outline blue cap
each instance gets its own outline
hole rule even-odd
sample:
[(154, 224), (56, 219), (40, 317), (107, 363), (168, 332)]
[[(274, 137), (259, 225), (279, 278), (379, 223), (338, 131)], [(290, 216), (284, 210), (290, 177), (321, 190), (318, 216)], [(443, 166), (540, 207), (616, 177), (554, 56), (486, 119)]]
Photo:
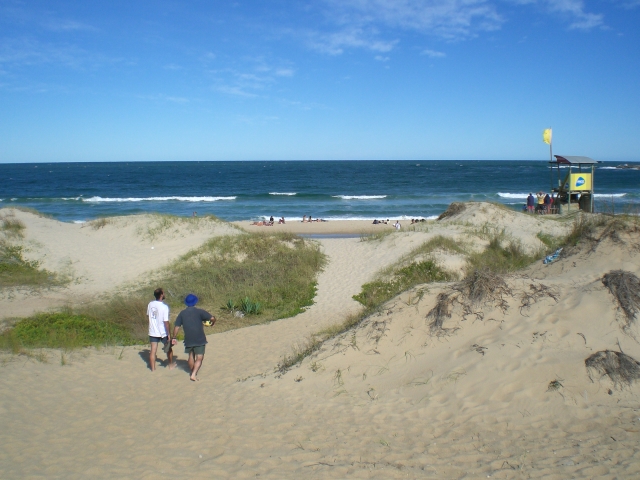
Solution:
[(187, 306), (190, 307), (194, 306), (196, 305), (198, 301), (198, 297), (193, 294), (188, 294), (184, 301)]

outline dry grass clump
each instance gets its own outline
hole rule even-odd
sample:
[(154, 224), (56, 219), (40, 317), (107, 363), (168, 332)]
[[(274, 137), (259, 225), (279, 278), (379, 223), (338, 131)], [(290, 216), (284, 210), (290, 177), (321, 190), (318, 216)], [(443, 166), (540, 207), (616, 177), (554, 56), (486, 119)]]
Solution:
[(637, 314), (640, 309), (640, 279), (634, 274), (630, 272), (621, 270), (614, 270), (604, 275), (602, 282), (609, 290), (616, 300), (620, 309), (623, 311), (626, 319), (625, 329), (628, 329), (636, 320)]
[(635, 380), (640, 379), (640, 363), (631, 357), (621, 352), (607, 350), (596, 352), (585, 360), (585, 364), (591, 378), (592, 373), (597, 373), (600, 379), (607, 374), (616, 386), (623, 385), (629, 385)]
[(457, 295), (451, 292), (440, 292), (437, 297), (436, 304), (427, 315), (427, 320), (431, 320), (429, 326), (432, 334), (438, 335), (449, 332), (449, 330), (443, 327), (445, 319), (451, 318), (454, 303), (457, 299)]
[[(602, 242), (607, 239), (617, 243), (626, 243), (621, 236), (622, 233), (629, 234), (637, 234), (640, 230), (640, 220), (634, 216), (622, 215), (611, 216), (601, 215), (587, 216), (583, 214), (578, 216), (575, 220), (571, 232), (564, 238), (564, 245), (570, 247), (574, 247), (580, 244), (585, 244), (590, 246), (592, 251)], [(634, 247), (638, 248), (637, 243)]]
[(499, 308), (504, 312), (509, 308), (504, 296), (513, 296), (512, 291), (506, 283), (502, 276), (490, 270), (479, 270), (477, 269), (473, 271), (459, 283), (455, 284), (452, 288), (460, 293), (464, 298), (466, 303), (469, 307), (490, 304)]
[(461, 202), (454, 202), (449, 205), (446, 211), (441, 214), (437, 219), (437, 221), (443, 220), (443, 219), (454, 216), (465, 211), (466, 207), (466, 204)]
[(529, 292), (522, 292), (521, 299), (520, 311), (524, 316), (523, 312), (527, 310), (540, 299), (544, 297), (549, 297), (558, 302), (559, 297), (556, 289), (542, 284), (537, 284), (531, 283)]
[(474, 270), (461, 281), (451, 286), (449, 290), (441, 293), (437, 297), (436, 304), (428, 313), (426, 318), (431, 321), (429, 325), (432, 334), (437, 335), (448, 333), (456, 329), (445, 329), (443, 326), (446, 319), (451, 318), (453, 309), (458, 304), (462, 310), (462, 316), (475, 315), (476, 319), (480, 320), (484, 319), (483, 307), (499, 308), (505, 314), (509, 306), (506, 297), (513, 297), (513, 292), (500, 274), (487, 270)]
[(89, 222), (89, 226), (94, 230), (99, 230), (99, 229), (104, 227), (109, 224), (112, 223), (111, 219), (107, 218), (99, 218)]
[(22, 231), (26, 228), (23, 222), (18, 219), (11, 213), (7, 214), (7, 215), (0, 217), (0, 231), (4, 232), (8, 237), (22, 238), (24, 236)]

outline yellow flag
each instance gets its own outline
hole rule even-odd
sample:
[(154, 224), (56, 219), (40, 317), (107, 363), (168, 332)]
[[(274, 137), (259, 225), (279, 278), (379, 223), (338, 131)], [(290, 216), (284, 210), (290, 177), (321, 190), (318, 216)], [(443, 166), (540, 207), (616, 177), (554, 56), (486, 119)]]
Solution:
[(543, 141), (548, 144), (551, 144), (552, 140), (552, 130), (550, 127), (549, 129), (545, 129), (543, 132)]

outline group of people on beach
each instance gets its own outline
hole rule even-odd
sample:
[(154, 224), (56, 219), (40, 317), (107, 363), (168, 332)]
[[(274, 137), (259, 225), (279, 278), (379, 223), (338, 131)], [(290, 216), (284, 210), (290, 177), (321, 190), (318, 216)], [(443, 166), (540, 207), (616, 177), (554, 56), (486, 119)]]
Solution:
[[(381, 224), (385, 224), (385, 225), (389, 223), (389, 219), (385, 220), (380, 220), (374, 219), (374, 221), (372, 222), (374, 225)], [(401, 229), (401, 225), (399, 221), (400, 220), (396, 220), (394, 224), (393, 222), (393, 226), (396, 230), (400, 230)], [(412, 223), (414, 223), (413, 220)]]
[(155, 299), (148, 304), (147, 313), (149, 321), (149, 338), (150, 344), (149, 367), (152, 372), (156, 370), (156, 361), (158, 345), (163, 343), (163, 350), (167, 356), (169, 369), (173, 369), (177, 365), (174, 361), (173, 346), (177, 344), (177, 336), (181, 326), (184, 330), (184, 344), (185, 352), (188, 356), (188, 363), (191, 381), (198, 381), (197, 375), (203, 362), (207, 341), (203, 326), (211, 326), (215, 324), (216, 318), (205, 310), (194, 307), (198, 302), (198, 296), (189, 293), (184, 300), (186, 308), (179, 313), (175, 322), (173, 332), (170, 332), (169, 313), (169, 307), (163, 302), (165, 294), (162, 288), (157, 288), (154, 292)]
[(326, 220), (318, 218), (314, 219), (313, 220), (311, 215), (308, 216), (308, 217), (305, 215), (303, 215), (302, 223), (321, 222), (326, 222)]
[[(259, 226), (273, 226), (275, 222), (274, 218), (272, 215), (268, 221), (256, 221), (252, 223), (252, 225)], [(281, 217), (278, 222), (278, 224), (285, 224), (285, 218)]]
[(536, 194), (536, 198), (531, 192), (527, 198), (527, 202), (526, 209), (528, 213), (548, 214), (551, 213), (551, 208), (553, 201), (549, 193), (546, 193), (541, 191)]

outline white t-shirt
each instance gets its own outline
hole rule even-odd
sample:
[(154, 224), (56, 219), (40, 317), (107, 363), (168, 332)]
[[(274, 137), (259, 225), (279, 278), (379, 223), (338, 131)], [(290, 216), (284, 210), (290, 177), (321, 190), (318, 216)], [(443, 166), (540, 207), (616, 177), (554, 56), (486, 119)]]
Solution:
[(169, 321), (169, 307), (161, 301), (155, 300), (149, 303), (147, 312), (149, 319), (149, 336), (164, 338), (168, 336), (164, 323)]

